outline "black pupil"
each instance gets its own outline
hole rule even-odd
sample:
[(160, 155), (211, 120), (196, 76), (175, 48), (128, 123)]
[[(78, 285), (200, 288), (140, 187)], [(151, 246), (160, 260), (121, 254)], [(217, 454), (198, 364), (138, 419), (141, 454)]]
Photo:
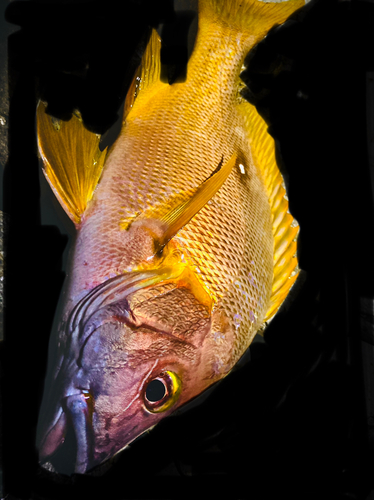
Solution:
[(150, 382), (147, 387), (146, 392), (146, 397), (148, 401), (152, 402), (156, 402), (161, 400), (164, 396), (166, 391), (164, 383), (160, 380), (156, 379)]

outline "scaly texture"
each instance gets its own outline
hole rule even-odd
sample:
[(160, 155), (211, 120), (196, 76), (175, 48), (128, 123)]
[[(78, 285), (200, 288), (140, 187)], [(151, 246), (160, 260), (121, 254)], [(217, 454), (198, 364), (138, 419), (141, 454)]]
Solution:
[[(285, 298), (297, 275), (296, 242), (298, 227), (288, 210), (288, 202), (274, 155), (274, 145), (255, 109), (243, 103), (238, 94), (240, 73), (245, 56), (256, 41), (276, 22), (281, 22), (303, 2), (299, 0), (271, 4), (254, 0), (203, 0), (200, 5), (198, 34), (194, 51), (188, 64), (186, 82), (170, 85), (160, 82), (159, 39), (154, 33), (135, 78), (125, 106), (123, 129), (107, 158), (100, 181), (79, 223), (72, 270), (56, 338), (58, 351), (41, 412), (44, 416), (39, 428), (41, 458), (49, 457), (62, 444), (69, 420), (73, 424), (77, 443), (76, 472), (81, 473), (110, 457), (177, 408), (198, 395), (229, 372), (267, 319), (271, 318)], [(48, 127), (44, 163), (53, 162), (53, 152), (61, 153), (60, 137)], [(156, 401), (148, 399), (147, 392), (154, 380), (164, 384), (165, 395)], [(77, 142), (73, 164), (77, 163), (88, 145)], [(54, 161), (61, 171), (71, 171), (65, 156)]]
[[(276, 312), (297, 275), (295, 257), (297, 228), (289, 214), (281, 176), (275, 162), (273, 140), (263, 140), (267, 134), (264, 124), (253, 107), (243, 105), (237, 95), (239, 76), (244, 58), (250, 48), (276, 20), (281, 21), (302, 1), (297, 0), (279, 4), (265, 4), (251, 0), (242, 3), (235, 0), (229, 2), (201, 2), (199, 16), (199, 31), (194, 51), (189, 63), (186, 83), (170, 85), (160, 82), (160, 41), (154, 31), (143, 59), (142, 68), (137, 72), (127, 100), (123, 128), (107, 159), (99, 185), (82, 218), (77, 239), (71, 283), (70, 297), (80, 297), (107, 278), (137, 269), (139, 262), (147, 261), (154, 245), (138, 232), (138, 236), (129, 240), (127, 230), (134, 221), (151, 216), (163, 219), (174, 201), (195, 190), (222, 161), (237, 156), (238, 162), (220, 190), (196, 216), (173, 238), (172, 245), (178, 247), (184, 260), (194, 272), (214, 302), (214, 310), (227, 318), (235, 337), (232, 364), (236, 362), (262, 324)], [(224, 328), (220, 320), (213, 322), (214, 329)], [(159, 229), (153, 227), (148, 230), (156, 235)]]
[(108, 157), (101, 180), (94, 198), (85, 215), (80, 231), (75, 259), (76, 274), (83, 268), (82, 278), (76, 289), (91, 288), (107, 276), (128, 270), (127, 254), (124, 245), (124, 227), (149, 208), (164, 204), (172, 196), (196, 187), (208, 177), (221, 161), (222, 155), (227, 159), (239, 151), (245, 174), (237, 166), (217, 194), (174, 239), (184, 252), (184, 256), (214, 298), (216, 305), (229, 319), (235, 335), (233, 363), (237, 360), (261, 325), (269, 303), (273, 273), (273, 243), (271, 214), (267, 193), (252, 159), (242, 117), (236, 108), (237, 98), (235, 85), (251, 36), (226, 29), (218, 25), (207, 23), (200, 28), (199, 41), (188, 67), (188, 77), (185, 83), (171, 86), (156, 82), (157, 91), (140, 94), (127, 118), (123, 131)]

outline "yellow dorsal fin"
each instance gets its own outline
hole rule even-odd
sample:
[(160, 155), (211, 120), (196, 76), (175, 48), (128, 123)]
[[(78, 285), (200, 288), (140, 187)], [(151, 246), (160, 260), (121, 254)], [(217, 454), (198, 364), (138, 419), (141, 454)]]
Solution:
[(295, 11), (305, 5), (305, 0), (206, 0), (201, 0), (199, 3), (199, 14), (200, 18), (211, 24), (214, 22), (220, 23), (224, 22), (226, 25), (231, 26), (240, 31), (250, 33), (253, 45), (263, 38), (269, 30), (276, 24), (281, 24)]
[(274, 140), (268, 133), (266, 123), (251, 104), (244, 102), (240, 105), (247, 127), (253, 159), (263, 178), (270, 202), (273, 222), (274, 250), (274, 269), (272, 290), (270, 302), (265, 321), (269, 321), (275, 314), (283, 302), (296, 279), (299, 272), (298, 263), (296, 255), (297, 246), (296, 242), (299, 230), (299, 225), (288, 210), (288, 201), (282, 176), (277, 165), (275, 157), (275, 145)]
[(161, 221), (167, 226), (163, 237), (162, 245), (164, 245), (177, 234), (177, 232), (185, 226), (208, 202), (217, 192), (226, 180), (231, 172), (236, 162), (237, 156), (235, 152), (228, 162), (223, 163), (223, 156), (219, 165), (209, 177), (197, 187), (193, 194), (170, 210), (161, 217)]
[(91, 199), (101, 174), (106, 154), (106, 149), (101, 152), (99, 148), (100, 136), (86, 129), (78, 112), (74, 113), (72, 117), (68, 122), (57, 120), (46, 113), (46, 105), (40, 101), (37, 110), (37, 125), (38, 147), (43, 163), (43, 171), (45, 176), (61, 205), (74, 224), (78, 225), (89, 201)]
[(152, 29), (151, 35), (146, 48), (142, 57), (141, 63), (136, 71), (126, 97), (124, 110), (123, 121), (124, 122), (132, 109), (136, 101), (142, 93), (156, 84), (163, 85), (160, 79), (161, 69), (160, 51), (161, 49), (161, 40), (156, 30)]

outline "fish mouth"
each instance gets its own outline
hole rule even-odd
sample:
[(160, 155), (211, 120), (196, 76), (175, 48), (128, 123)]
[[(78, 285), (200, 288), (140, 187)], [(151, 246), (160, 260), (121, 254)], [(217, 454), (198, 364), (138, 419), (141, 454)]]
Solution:
[(40, 441), (39, 450), (39, 461), (42, 467), (49, 468), (51, 464), (53, 469), (62, 474), (84, 473), (95, 465), (94, 463), (92, 450), (93, 438), (93, 433), (91, 420), (92, 412), (90, 407), (89, 398), (85, 392), (83, 392), (65, 397), (53, 423), (44, 435)]
[(54, 422), (40, 442), (39, 451), (39, 465), (45, 469), (62, 475), (83, 474), (92, 473), (101, 475), (113, 461), (118, 459), (120, 453), (132, 443), (145, 435), (147, 429), (134, 433), (138, 426), (136, 425), (130, 430), (131, 438), (125, 441), (123, 445), (115, 449), (109, 448), (95, 454), (95, 437), (92, 424), (92, 415), (89, 401), (86, 394), (82, 392), (65, 398), (59, 413)]

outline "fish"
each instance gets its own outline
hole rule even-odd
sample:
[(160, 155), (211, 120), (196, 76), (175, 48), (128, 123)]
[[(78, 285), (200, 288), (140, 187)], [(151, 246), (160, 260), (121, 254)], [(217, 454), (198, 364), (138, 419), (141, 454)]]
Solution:
[(74, 246), (50, 340), (47, 371), (37, 430), (37, 444), (40, 464), (51, 464), (56, 453), (63, 453), (67, 434), (72, 431), (76, 441), (71, 467), (75, 473), (85, 474), (115, 456), (146, 432), (228, 375), (248, 348), (257, 333), (261, 333), (280, 308), (299, 275), (297, 252), (298, 223), (290, 212), (284, 181), (276, 162), (274, 141), (257, 109), (242, 97), (240, 76), (246, 55), (274, 25), (281, 23), (304, 4), (304, 0), (269, 1), (255, 0), (198, 0), (198, 31), (194, 48), (188, 63), (185, 81), (170, 84), (161, 79), (160, 39), (157, 31), (153, 30), (125, 100), (121, 132), (112, 147), (100, 150), (100, 136), (85, 127), (78, 109), (67, 122), (50, 116), (47, 103), (40, 101), (36, 109), (38, 150), (45, 178), (76, 229)]

